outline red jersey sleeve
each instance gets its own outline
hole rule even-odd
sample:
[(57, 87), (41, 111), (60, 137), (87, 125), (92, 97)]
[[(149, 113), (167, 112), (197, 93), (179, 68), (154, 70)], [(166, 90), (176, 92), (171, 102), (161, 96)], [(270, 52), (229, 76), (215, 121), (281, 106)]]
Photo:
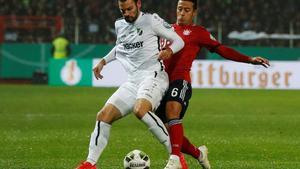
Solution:
[(200, 45), (205, 47), (206, 48), (211, 52), (215, 52), (217, 53), (224, 58), (227, 59), (239, 62), (242, 62), (249, 63), (251, 59), (251, 57), (244, 55), (233, 49), (229, 47), (223, 45), (214, 38), (205, 28), (201, 27), (202, 28), (199, 34), (199, 37), (198, 37)]
[(199, 46), (202, 46), (206, 48), (211, 52), (215, 52), (218, 47), (221, 46), (221, 43), (216, 40), (205, 28), (201, 27), (199, 27), (198, 39), (199, 41)]
[(217, 53), (224, 58), (235, 61), (239, 62), (250, 63), (251, 57), (244, 55), (229, 47), (222, 45), (220, 46), (216, 49), (216, 53)]

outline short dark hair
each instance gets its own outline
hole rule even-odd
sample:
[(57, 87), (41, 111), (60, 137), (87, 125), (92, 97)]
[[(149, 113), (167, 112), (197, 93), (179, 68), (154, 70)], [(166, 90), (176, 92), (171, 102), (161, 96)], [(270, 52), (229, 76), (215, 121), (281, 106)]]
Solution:
[(198, 5), (197, 0), (178, 0), (181, 1), (189, 1), (193, 3), (193, 8), (196, 9), (198, 8)]
[[(121, 2), (126, 2), (128, 0), (117, 0)], [(136, 3), (137, 3), (138, 0), (132, 0)]]

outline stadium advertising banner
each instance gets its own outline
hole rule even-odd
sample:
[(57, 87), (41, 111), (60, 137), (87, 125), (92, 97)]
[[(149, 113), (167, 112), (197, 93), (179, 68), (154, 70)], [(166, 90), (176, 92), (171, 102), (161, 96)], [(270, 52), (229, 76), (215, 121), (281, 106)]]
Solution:
[[(195, 60), (193, 64), (191, 72), (193, 88), (219, 88), (242, 89), (300, 89), (300, 61), (271, 61), (271, 67), (267, 68), (267, 69), (261, 66), (257, 66), (248, 64), (229, 61)], [(92, 67), (98, 63), (100, 59), (87, 60), (52, 60), (50, 65), (49, 82), (50, 85), (88, 86), (103, 87), (117, 87), (126, 81), (127, 75), (121, 64), (117, 61), (112, 62), (105, 66), (102, 72), (104, 78), (100, 80), (96, 80), (92, 72)]]
[[(93, 86), (106, 87), (117, 87), (119, 86), (127, 80), (127, 74), (123, 68), (120, 62), (116, 61), (113, 61), (106, 65), (105, 66), (102, 71), (103, 79), (99, 80), (95, 80), (97, 79), (93, 76), (92, 81)], [(94, 59), (93, 61), (93, 65), (95, 65), (101, 60), (99, 59)]]
[(49, 85), (68, 86), (91, 86), (92, 84), (92, 80), (91, 82), (92, 76), (92, 60), (90, 59), (69, 59), (71, 60), (63, 59), (52, 59), (50, 60), (49, 81)]
[(230, 61), (194, 61), (193, 64), (191, 73), (192, 77), (192, 86), (195, 88), (227, 88), (254, 89), (300, 89), (300, 62), (284, 61), (271, 61), (271, 66), (267, 69), (261, 66), (257, 66), (243, 63), (239, 63)]

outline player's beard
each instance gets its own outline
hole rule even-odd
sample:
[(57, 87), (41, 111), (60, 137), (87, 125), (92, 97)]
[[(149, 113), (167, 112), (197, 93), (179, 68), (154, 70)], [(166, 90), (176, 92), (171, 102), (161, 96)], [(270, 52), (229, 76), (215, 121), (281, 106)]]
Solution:
[(139, 11), (137, 10), (134, 17), (129, 16), (125, 17), (124, 18), (126, 22), (131, 23), (135, 22), (138, 17)]

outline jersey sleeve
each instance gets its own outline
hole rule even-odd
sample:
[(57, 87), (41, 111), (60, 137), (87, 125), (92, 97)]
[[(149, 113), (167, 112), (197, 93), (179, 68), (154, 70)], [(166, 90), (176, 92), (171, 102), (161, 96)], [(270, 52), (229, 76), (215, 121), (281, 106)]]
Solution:
[(217, 53), (224, 58), (227, 59), (239, 62), (250, 63), (251, 59), (251, 57), (245, 55), (229, 47), (222, 45), (216, 49), (216, 53)]
[(198, 39), (199, 39), (200, 43), (199, 45), (206, 47), (211, 52), (215, 52), (217, 53), (224, 58), (227, 59), (239, 62), (243, 62), (248, 63), (251, 59), (250, 57), (242, 54), (238, 52), (233, 49), (223, 45), (214, 38), (206, 29), (202, 28), (201, 28)]
[(115, 33), (117, 37), (115, 38), (117, 38), (116, 40), (116, 44), (117, 46), (120, 42), (118, 35), (118, 21), (116, 21), (115, 24)]
[(206, 48), (211, 52), (216, 52), (217, 48), (222, 45), (221, 44), (221, 43), (214, 38), (211, 34), (211, 33), (206, 30), (206, 29), (203, 28), (199, 30), (198, 36), (199, 44), (200, 46), (204, 46)]
[(157, 14), (153, 14), (151, 20), (151, 26), (154, 33), (160, 37), (164, 38), (171, 41), (173, 43), (168, 47), (174, 52), (172, 53), (176, 53), (181, 50), (184, 46), (184, 42), (180, 36), (172, 29), (172, 26), (159, 17)]
[(210, 52), (214, 52), (226, 59), (232, 60), (238, 62), (250, 63), (251, 57), (244, 55), (227, 46), (223, 45), (212, 36), (206, 29), (202, 28), (201, 32), (199, 34), (199, 38), (198, 38), (200, 42), (199, 42), (200, 44), (199, 45), (206, 47)]
[(104, 57), (103, 58), (105, 61), (107, 65), (108, 63), (114, 61), (112, 60), (116, 60), (116, 47), (115, 47)]

